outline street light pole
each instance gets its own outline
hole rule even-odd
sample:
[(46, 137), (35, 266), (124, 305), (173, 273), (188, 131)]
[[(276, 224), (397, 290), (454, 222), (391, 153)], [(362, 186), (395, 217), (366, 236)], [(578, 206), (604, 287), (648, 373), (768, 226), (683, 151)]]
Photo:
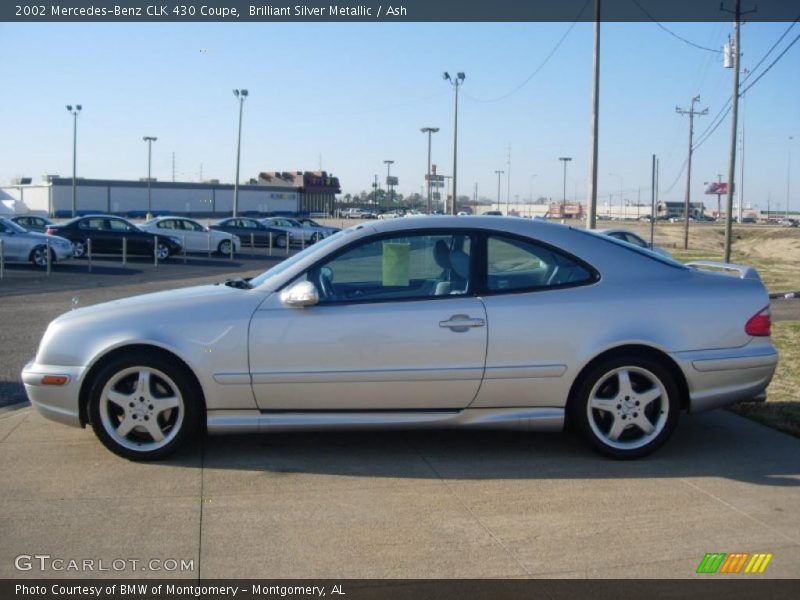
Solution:
[(73, 162), (72, 185), (72, 217), (77, 216), (76, 185), (76, 165), (77, 143), (77, 117), (82, 109), (82, 105), (78, 104), (73, 107), (72, 105), (66, 105), (66, 109), (73, 115)]
[(503, 170), (496, 170), (495, 173), (496, 173), (498, 178), (497, 189), (497, 210), (499, 211), (500, 209), (501, 195), (501, 175), (505, 173), (504, 172)]
[(426, 179), (427, 189), (428, 213), (432, 215), (433, 209), (432, 210), (431, 179), (431, 140), (432, 134), (439, 131), (439, 127), (421, 127), (421, 132), (428, 134), (428, 145), (427, 168), (427, 181)]
[(465, 77), (464, 72), (458, 72), (453, 79), (448, 72), (443, 72), (443, 79), (450, 82), (453, 86), (455, 91), (454, 129), (453, 162), (453, 171), (452, 175), (453, 185), (452, 189), (453, 193), (453, 200), (451, 214), (456, 215), (458, 211), (457, 208), (457, 145), (458, 123), (458, 93), (459, 87), (463, 84)]
[(240, 167), (241, 135), (242, 127), (243, 104), (248, 95), (248, 89), (234, 89), (233, 92), (239, 103), (239, 112), (238, 131), (237, 146), (236, 171), (234, 185), (234, 192), (232, 212), (232, 216), (236, 217), (238, 213), (238, 202)]
[(567, 163), (573, 159), (570, 157), (559, 157), (559, 160), (563, 162), (563, 187), (562, 204), (562, 208), (561, 213), (562, 219), (566, 219), (566, 183)]
[(152, 216), (151, 189), (151, 158), (152, 142), (156, 141), (158, 137), (149, 136), (145, 136), (141, 139), (147, 143), (148, 147), (148, 157), (147, 192), (147, 213), (146, 218), (151, 220)]
[(789, 211), (790, 200), (791, 184), (791, 149), (792, 141), (794, 137), (790, 135), (788, 138), (788, 148), (787, 171), (787, 188), (786, 207), (785, 218), (788, 219)]
[(387, 201), (386, 212), (389, 212), (392, 203), (393, 197), (393, 187), (390, 182), (390, 172), (391, 166), (394, 162), (394, 160), (386, 160), (382, 161), (387, 165), (387, 178), (386, 182), (387, 186)]

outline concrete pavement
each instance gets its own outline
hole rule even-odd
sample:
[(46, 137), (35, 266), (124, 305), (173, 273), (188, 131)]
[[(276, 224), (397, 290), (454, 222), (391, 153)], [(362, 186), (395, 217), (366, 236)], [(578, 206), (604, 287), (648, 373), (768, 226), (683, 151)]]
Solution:
[[(428, 432), (281, 434), (208, 438), (164, 463), (136, 464), (107, 453), (89, 430), (71, 429), (45, 420), (29, 408), (0, 413), (0, 577), (312, 577), (316, 578), (381, 577), (691, 577), (706, 552), (767, 552), (775, 554), (763, 577), (798, 577), (800, 563), (800, 441), (724, 411), (683, 418), (673, 439), (652, 457), (636, 462), (614, 462), (594, 454), (573, 435), (454, 431)], [(68, 559), (170, 559), (194, 561), (190, 572), (125, 570), (108, 572), (16, 571), (14, 561), (19, 554), (43, 554)]]

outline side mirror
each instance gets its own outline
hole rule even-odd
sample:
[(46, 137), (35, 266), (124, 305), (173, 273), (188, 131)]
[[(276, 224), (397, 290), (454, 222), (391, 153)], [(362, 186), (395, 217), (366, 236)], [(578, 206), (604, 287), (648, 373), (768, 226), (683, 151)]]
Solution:
[(320, 299), (318, 291), (312, 282), (308, 281), (302, 281), (293, 285), (281, 292), (280, 298), (283, 304), (290, 307), (299, 308), (318, 304)]

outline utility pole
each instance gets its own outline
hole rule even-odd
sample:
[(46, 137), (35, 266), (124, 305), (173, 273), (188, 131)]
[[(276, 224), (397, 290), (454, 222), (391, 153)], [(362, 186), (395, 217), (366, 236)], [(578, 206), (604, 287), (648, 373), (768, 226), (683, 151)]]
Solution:
[(726, 203), (726, 218), (725, 233), (724, 262), (730, 262), (732, 241), (733, 183), (735, 179), (736, 154), (738, 123), (739, 85), (740, 74), (741, 42), (741, 0), (735, 0), (735, 11), (726, 11), (734, 13), (734, 38), (732, 50), (733, 56), (733, 76), (730, 151), (728, 169), (728, 185)]
[(244, 89), (234, 89), (233, 92), (239, 103), (238, 137), (237, 142), (236, 171), (234, 185), (233, 205), (232, 210), (232, 216), (236, 217), (238, 213), (238, 199), (239, 185), (240, 163), (241, 139), (243, 108), (244, 101), (248, 95), (248, 90)]
[(693, 142), (693, 120), (695, 115), (704, 115), (708, 114), (708, 107), (699, 112), (694, 110), (695, 103), (700, 101), (700, 96), (698, 95), (691, 99), (690, 109), (686, 110), (676, 106), (676, 112), (680, 114), (689, 114), (689, 133), (688, 156), (687, 174), (684, 209), (684, 249), (688, 249), (689, 225), (690, 196), (691, 192), (691, 176), (692, 156), (693, 150), (692, 146)]
[[(721, 218), (721, 194), (717, 192), (718, 205), (717, 218)], [(718, 183), (721, 183), (722, 174), (718, 174)], [(719, 192), (719, 188), (718, 186), (718, 190)]]
[(573, 159), (570, 157), (559, 157), (559, 160), (563, 162), (563, 190), (562, 201), (561, 218), (564, 219), (566, 218), (566, 183), (567, 163)]
[(432, 191), (431, 172), (431, 142), (432, 134), (439, 131), (439, 127), (421, 127), (421, 132), (428, 134), (428, 143), (427, 166), (427, 181), (426, 179), (427, 187), (428, 214), (433, 214), (432, 203), (432, 196), (431, 189)]
[(501, 195), (501, 175), (504, 174), (504, 170), (496, 170), (495, 172), (498, 178), (497, 189), (497, 210), (500, 211)]
[(595, 0), (593, 63), (593, 80), (591, 100), (592, 104), (590, 131), (589, 174), (589, 188), (587, 198), (589, 206), (586, 224), (588, 229), (596, 229), (597, 191), (598, 159), (598, 124), (599, 102), (600, 46), (601, 0)]
[(452, 176), (453, 184), (452, 188), (453, 192), (453, 200), (451, 214), (456, 215), (458, 211), (457, 208), (457, 144), (458, 122), (458, 93), (460, 85), (462, 85), (465, 79), (465, 74), (462, 72), (458, 72), (455, 78), (451, 78), (448, 72), (443, 72), (443, 78), (451, 83), (454, 88), (455, 94), (454, 125), (453, 163), (453, 171)]
[(386, 212), (389, 212), (391, 207), (392, 199), (393, 194), (392, 193), (393, 189), (390, 177), (391, 177), (390, 172), (391, 166), (394, 162), (394, 160), (386, 160), (382, 161), (387, 165), (387, 181), (386, 179), (387, 189)]
[(151, 157), (152, 143), (158, 139), (153, 136), (145, 136), (141, 139), (147, 143), (148, 147), (148, 164), (147, 187), (147, 219), (152, 219), (151, 187)]
[(375, 205), (377, 211), (378, 201), (378, 188), (379, 190), (378, 176), (376, 173), (374, 176), (373, 191), (374, 189), (373, 196), (373, 201)]
[[(743, 217), (744, 195), (744, 178), (745, 156), (745, 128), (746, 106), (746, 97), (743, 93), (742, 98), (743, 103), (742, 108), (741, 137), (741, 153), (740, 176), (740, 183), (738, 191), (739, 206), (738, 215), (738, 221), (741, 225)], [(746, 78), (750, 72), (747, 68), (742, 69), (742, 74)]]
[(511, 178), (511, 146), (510, 141), (508, 145), (507, 166), (508, 171), (507, 174), (507, 194), (506, 211), (506, 215), (509, 214), (510, 194), (511, 185), (510, 187)]
[(174, 184), (175, 180), (175, 153), (173, 150), (172, 155), (172, 181)]
[(789, 211), (790, 200), (791, 186), (791, 147), (793, 138), (790, 134), (788, 137), (788, 149), (787, 172), (787, 190), (786, 205), (785, 218), (788, 219)]
[(651, 179), (651, 207), (650, 230), (650, 246), (653, 247), (654, 243), (654, 231), (656, 207), (656, 155), (652, 154)]
[(77, 216), (77, 204), (76, 181), (76, 167), (77, 145), (77, 117), (82, 109), (82, 105), (78, 104), (73, 107), (72, 105), (67, 105), (66, 108), (73, 116), (73, 159), (72, 182), (72, 216), (73, 218)]

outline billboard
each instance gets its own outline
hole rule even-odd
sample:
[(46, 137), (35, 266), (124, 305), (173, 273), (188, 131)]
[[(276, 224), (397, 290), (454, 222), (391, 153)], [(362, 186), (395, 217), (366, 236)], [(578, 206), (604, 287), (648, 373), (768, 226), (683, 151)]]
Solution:
[(398, 177), (394, 176), (387, 176), (386, 180), (386, 184), (392, 186), (398, 185)]
[(728, 192), (728, 186), (727, 182), (706, 182), (705, 184), (704, 193), (712, 195), (726, 195)]

